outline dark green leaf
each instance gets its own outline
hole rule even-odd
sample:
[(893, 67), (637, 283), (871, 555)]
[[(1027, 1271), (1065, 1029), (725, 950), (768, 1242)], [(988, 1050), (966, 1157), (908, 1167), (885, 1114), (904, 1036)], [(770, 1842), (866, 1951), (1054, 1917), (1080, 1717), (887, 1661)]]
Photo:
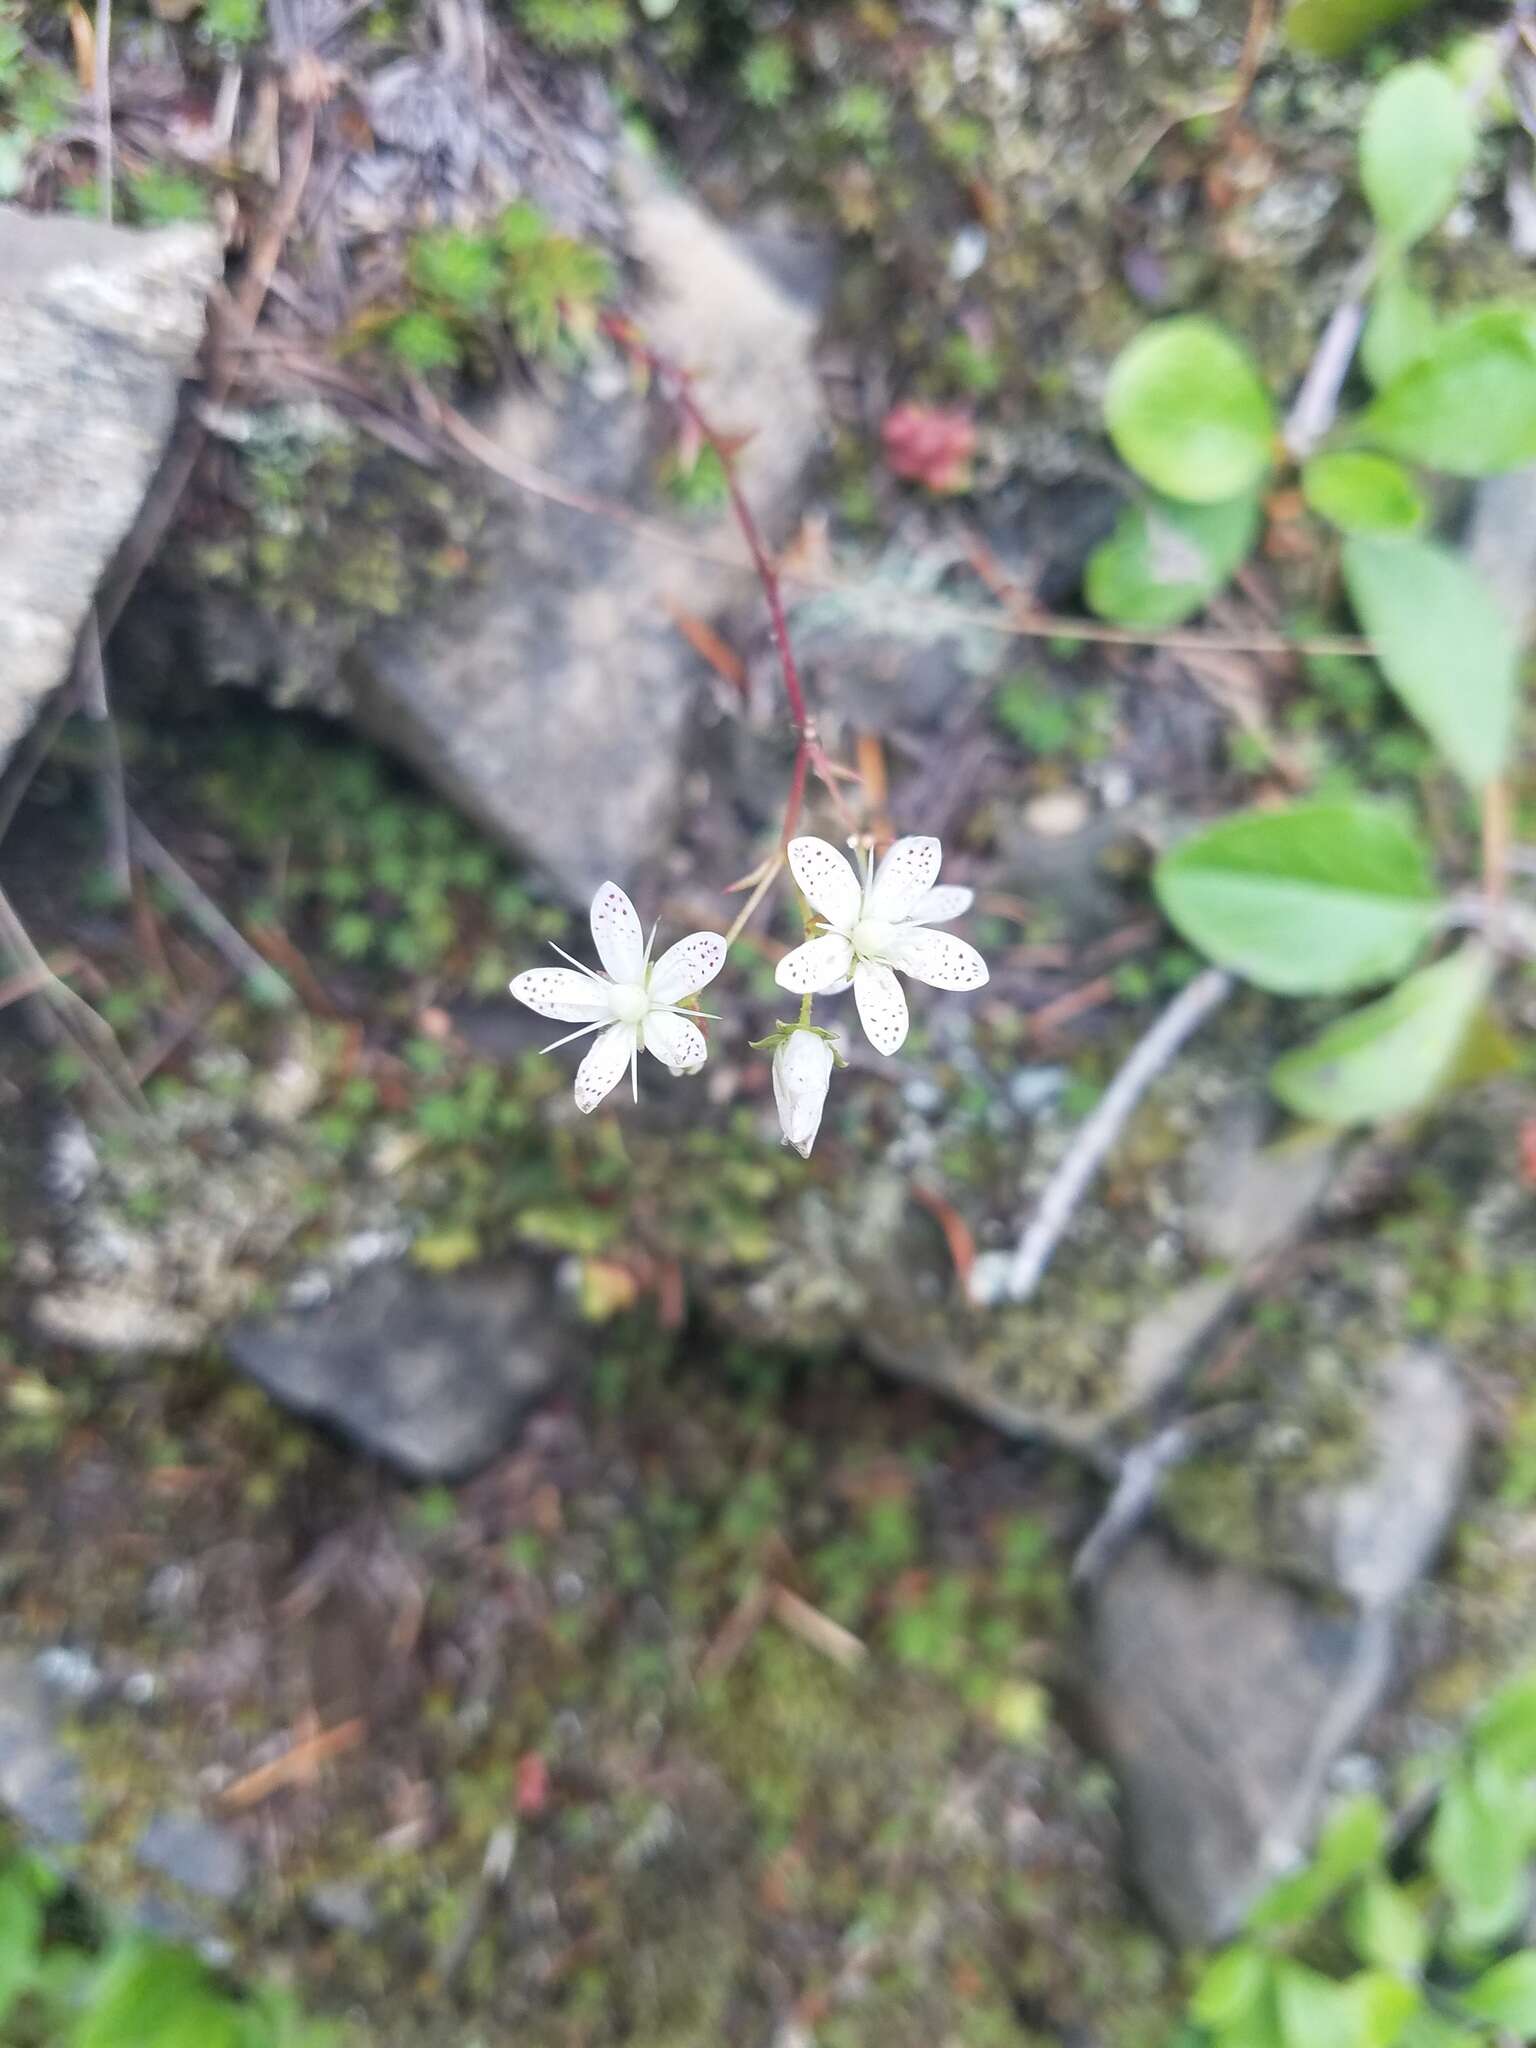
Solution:
[(1464, 558), (1433, 542), (1413, 540), (1387, 541), (1358, 536), (1345, 542), (1343, 571), (1354, 608), (1375, 649), (1384, 676), (1451, 765), (1475, 792), (1501, 775), (1507, 766), (1514, 734), (1518, 672), (1518, 638), (1486, 583)]
[(1469, 2012), (1506, 2032), (1530, 2038), (1536, 2035), (1536, 1950), (1527, 1949), (1490, 1967), (1462, 1996), (1462, 2003)]
[(1372, 385), (1380, 391), (1415, 363), (1432, 352), (1439, 332), (1438, 316), (1432, 303), (1410, 283), (1401, 265), (1388, 267), (1375, 286), (1360, 346), (1361, 360)]
[(1379, 983), (1401, 973), (1425, 944), (1437, 918), (1437, 903), (1424, 851), (1392, 811), (1368, 802), (1321, 802), (1234, 816), (1172, 850), (1158, 864), (1154, 883), (1161, 906), (1182, 934), (1217, 963), (1278, 994), (1341, 993)]
[(1398, 251), (1406, 248), (1433, 228), (1449, 211), (1476, 146), (1473, 123), (1463, 96), (1441, 67), (1422, 60), (1392, 69), (1373, 93), (1363, 121), (1360, 144), (1361, 182), (1383, 238)]
[(1254, 546), (1260, 517), (1257, 497), (1252, 494), (1222, 504), (1194, 505), (1160, 497), (1125, 506), (1111, 535), (1091, 554), (1083, 588), (1092, 611), (1119, 623), (1159, 629), (1179, 623), (1201, 609), (1223, 585)]
[(1109, 432), (1125, 462), (1160, 492), (1183, 501), (1209, 504), (1235, 498), (1255, 486), (1271, 464), (1275, 427), (1270, 398), (1245, 350), (1214, 322), (1186, 315), (1151, 324), (1122, 351), (1111, 371), (1104, 403)]
[(1360, 451), (1342, 451), (1317, 455), (1305, 465), (1302, 474), (1303, 495), (1310, 508), (1345, 532), (1404, 535), (1417, 530), (1425, 514), (1424, 500), (1410, 475), (1391, 458)]
[(1361, 43), (1426, 6), (1430, 0), (1293, 0), (1285, 21), (1286, 35), (1294, 47), (1313, 55), (1332, 58), (1341, 57)]
[(1441, 329), (1428, 352), (1399, 372), (1369, 406), (1358, 425), (1364, 437), (1397, 455), (1458, 476), (1477, 477), (1499, 473), (1536, 459), (1536, 309), (1499, 305), (1470, 313)]
[(1362, 1961), (1390, 1971), (1414, 1973), (1422, 1966), (1429, 1948), (1429, 1931), (1423, 1914), (1408, 1893), (1385, 1877), (1372, 1877), (1355, 1892), (1346, 1907), (1345, 1920), (1350, 1943)]
[(1297, 1115), (1318, 1122), (1340, 1125), (1380, 1122), (1424, 1109), (1447, 1089), (1491, 978), (1491, 961), (1481, 945), (1469, 944), (1456, 953), (1409, 977), (1385, 998), (1340, 1020), (1303, 1048), (1282, 1058), (1271, 1071), (1274, 1093)]

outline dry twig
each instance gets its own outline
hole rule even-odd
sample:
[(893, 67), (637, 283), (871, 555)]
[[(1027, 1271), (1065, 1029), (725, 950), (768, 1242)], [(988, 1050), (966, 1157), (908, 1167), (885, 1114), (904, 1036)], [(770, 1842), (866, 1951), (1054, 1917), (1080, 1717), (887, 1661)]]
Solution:
[(1169, 1064), (1196, 1029), (1231, 993), (1235, 983), (1224, 971), (1208, 968), (1186, 985), (1137, 1044), (1085, 1123), (1047, 1184), (1033, 1216), (1020, 1239), (1002, 1291), (1003, 1299), (1018, 1304), (1031, 1299), (1084, 1195), (1148, 1086)]

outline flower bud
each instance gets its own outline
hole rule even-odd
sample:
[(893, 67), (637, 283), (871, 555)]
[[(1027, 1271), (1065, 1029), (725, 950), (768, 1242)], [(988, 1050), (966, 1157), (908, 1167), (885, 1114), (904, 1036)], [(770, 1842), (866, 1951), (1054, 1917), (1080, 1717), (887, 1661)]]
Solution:
[(772, 1064), (773, 1087), (785, 1144), (792, 1146), (803, 1157), (809, 1156), (819, 1129), (834, 1062), (833, 1042), (816, 1030), (794, 1028), (775, 1049)]

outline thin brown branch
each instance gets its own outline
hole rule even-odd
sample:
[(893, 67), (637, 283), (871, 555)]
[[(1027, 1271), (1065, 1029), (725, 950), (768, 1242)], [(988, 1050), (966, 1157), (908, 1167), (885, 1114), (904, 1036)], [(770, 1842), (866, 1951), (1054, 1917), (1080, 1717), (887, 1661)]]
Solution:
[(1251, 0), (1249, 15), (1239, 59), (1234, 97), (1226, 111), (1222, 126), (1222, 142), (1229, 145), (1240, 123), (1263, 58), (1274, 15), (1274, 0)]
[(95, 123), (99, 204), (102, 217), (109, 224), (113, 218), (114, 192), (114, 152), (110, 76), (112, 21), (112, 0), (97, 0), (95, 24), (92, 81), (93, 114)]
[(93, 608), (83, 628), (77, 659), (80, 707), (96, 728), (95, 763), (107, 866), (116, 898), (128, 897), (132, 882), (125, 777), (120, 740), (110, 706), (106, 674), (97, 619)]
[(107, 1105), (124, 1116), (135, 1117), (146, 1109), (131, 1069), (112, 1030), (105, 1020), (49, 967), (5, 893), (0, 888), (0, 946), (11, 954), (20, 972), (35, 979), (38, 988), (33, 1000), (45, 1006), (42, 1012), (57, 1027), (50, 1035), (67, 1039), (84, 1062), (99, 1093)]
[(158, 877), (188, 918), (223, 957), (248, 982), (281, 990), (281, 1000), (296, 1001), (293, 989), (274, 967), (235, 927), (201, 887), (137, 817), (129, 817), (129, 831), (132, 850), (143, 866)]

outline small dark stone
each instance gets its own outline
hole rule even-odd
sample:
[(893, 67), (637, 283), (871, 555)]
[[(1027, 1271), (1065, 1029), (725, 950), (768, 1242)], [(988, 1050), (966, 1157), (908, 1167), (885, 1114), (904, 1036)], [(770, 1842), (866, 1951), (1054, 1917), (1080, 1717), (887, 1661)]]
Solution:
[(226, 1347), (235, 1363), (280, 1401), (305, 1415), (329, 1422), (366, 1450), (416, 1479), (454, 1479), (482, 1466), (509, 1443), (526, 1409), (556, 1380), (564, 1361), (565, 1341), (545, 1274), (531, 1263), (509, 1263), (436, 1275), (407, 1265), (376, 1266), (323, 1306), (240, 1322), (227, 1334)]
[(58, 1708), (48, 1686), (28, 1658), (0, 1652), (0, 1809), (12, 1815), (27, 1832), (52, 1845), (63, 1846), (79, 1843), (86, 1835), (79, 1765), (57, 1740)]
[(194, 1813), (165, 1813), (154, 1817), (142, 1832), (134, 1852), (140, 1866), (168, 1879), (195, 1894), (227, 1905), (244, 1889), (248, 1861), (245, 1847), (237, 1836)]

